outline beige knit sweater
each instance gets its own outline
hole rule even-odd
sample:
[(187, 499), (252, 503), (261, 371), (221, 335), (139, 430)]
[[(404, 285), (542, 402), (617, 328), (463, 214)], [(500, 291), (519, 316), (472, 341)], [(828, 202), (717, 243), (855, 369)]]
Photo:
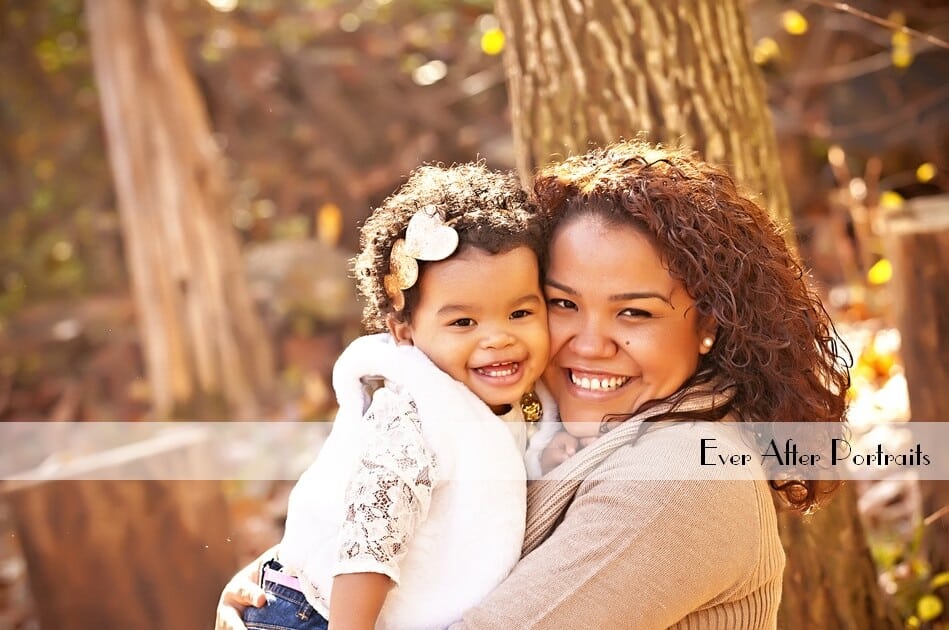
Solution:
[[(452, 628), (648, 629), (681, 628), (744, 630), (775, 628), (785, 559), (778, 535), (775, 511), (767, 481), (706, 479), (675, 480), (675, 470), (694, 465), (695, 451), (686, 447), (690, 423), (644, 433), (633, 443), (610, 449), (592, 470), (574, 476), (573, 494), (570, 481), (536, 481), (529, 493), (527, 554), (503, 583)], [(619, 432), (615, 430), (568, 461), (582, 468), (582, 456)], [(625, 433), (634, 430), (633, 420), (621, 425)], [(550, 522), (553, 532), (546, 537), (542, 521)], [(729, 446), (737, 451), (745, 446), (738, 443)], [(538, 543), (532, 551), (532, 530)], [(537, 516), (546, 510), (554, 515)]]

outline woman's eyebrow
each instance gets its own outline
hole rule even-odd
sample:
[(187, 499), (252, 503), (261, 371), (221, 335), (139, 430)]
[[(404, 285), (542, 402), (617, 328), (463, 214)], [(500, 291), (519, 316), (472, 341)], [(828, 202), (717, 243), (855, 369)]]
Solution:
[(576, 296), (580, 294), (577, 291), (569, 287), (549, 278), (544, 279), (544, 284), (552, 287), (571, 295)]
[(657, 292), (645, 291), (641, 291), (639, 292), (630, 292), (611, 295), (607, 298), (611, 301), (624, 301), (641, 299), (654, 298), (661, 300), (672, 306), (671, 300), (671, 296), (665, 296)]
[[(610, 295), (608, 301), (626, 301), (640, 299), (654, 298), (659, 299), (672, 306), (671, 297), (663, 295), (657, 292), (649, 291), (636, 291)], [(563, 292), (573, 296), (579, 296), (579, 292), (554, 280), (547, 278), (544, 283)]]

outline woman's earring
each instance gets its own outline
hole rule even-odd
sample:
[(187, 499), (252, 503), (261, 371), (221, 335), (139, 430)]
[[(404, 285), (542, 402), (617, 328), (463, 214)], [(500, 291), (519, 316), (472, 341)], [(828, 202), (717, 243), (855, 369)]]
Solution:
[(710, 350), (714, 343), (714, 338), (711, 336), (707, 336), (702, 339), (702, 345), (706, 350)]

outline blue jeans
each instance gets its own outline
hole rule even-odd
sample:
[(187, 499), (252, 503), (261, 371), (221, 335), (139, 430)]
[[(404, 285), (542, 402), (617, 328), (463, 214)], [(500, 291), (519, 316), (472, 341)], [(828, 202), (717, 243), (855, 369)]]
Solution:
[[(328, 630), (328, 623), (306, 600), (301, 592), (283, 585), (265, 581), (263, 585), (267, 599), (267, 604), (261, 608), (249, 607), (244, 611), (243, 620), (249, 630)], [(273, 560), (264, 565), (279, 571), (280, 564)]]

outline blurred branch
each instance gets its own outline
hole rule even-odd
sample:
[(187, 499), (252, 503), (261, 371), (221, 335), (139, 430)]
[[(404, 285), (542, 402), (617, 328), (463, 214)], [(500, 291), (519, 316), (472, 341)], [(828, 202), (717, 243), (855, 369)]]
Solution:
[(936, 90), (919, 99), (908, 103), (900, 109), (883, 116), (839, 127), (830, 127), (825, 130), (815, 130), (816, 136), (832, 140), (841, 140), (864, 134), (883, 131), (894, 126), (899, 122), (939, 103), (949, 97), (949, 86), (945, 86), (941, 89)]
[(931, 514), (924, 519), (923, 525), (928, 526), (937, 521), (948, 514), (949, 514), (949, 505), (944, 506), (935, 512)]
[[(807, 87), (834, 83), (848, 80), (885, 69), (892, 66), (892, 58), (890, 50), (886, 50), (855, 61), (828, 67), (822, 71), (818, 72), (809, 71), (796, 73), (783, 78), (782, 82), (795, 87)], [(930, 51), (934, 47), (925, 43), (917, 52)]]
[(845, 3), (828, 0), (805, 0), (808, 2), (831, 9), (847, 13), (881, 26), (899, 32), (921, 39), (933, 45), (949, 50), (949, 43), (937, 37), (897, 23), (891, 20), (879, 17), (851, 6)]

